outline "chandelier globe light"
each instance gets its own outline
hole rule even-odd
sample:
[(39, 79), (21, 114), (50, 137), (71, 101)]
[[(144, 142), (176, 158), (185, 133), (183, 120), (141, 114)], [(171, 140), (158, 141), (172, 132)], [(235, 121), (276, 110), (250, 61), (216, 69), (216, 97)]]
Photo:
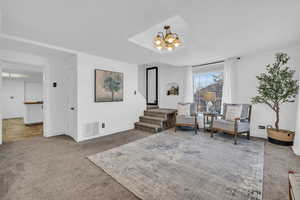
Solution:
[(154, 39), (154, 47), (161, 51), (161, 50), (165, 50), (172, 51), (176, 48), (182, 45), (182, 43), (180, 39), (179, 38), (178, 34), (174, 33), (171, 32), (170, 27), (170, 26), (165, 25), (167, 26), (164, 26), (165, 31), (165, 35), (163, 32), (158, 32)]

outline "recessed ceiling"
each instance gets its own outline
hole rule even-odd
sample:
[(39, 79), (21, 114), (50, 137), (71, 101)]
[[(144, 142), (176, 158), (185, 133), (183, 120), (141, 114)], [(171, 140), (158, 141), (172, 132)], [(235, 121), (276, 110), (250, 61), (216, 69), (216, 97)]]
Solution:
[[(53, 0), (49, 1), (33, 0), (22, 1), (18, 0), (1, 0), (0, 4), (3, 14), (3, 29), (4, 33), (18, 36), (37, 41), (122, 61), (139, 64), (157, 61), (177, 65), (184, 65), (197, 64), (258, 51), (287, 45), (299, 42), (300, 36), (300, 0), (254, 0), (248, 1), (226, 0), (192, 0), (188, 1), (174, 0), (151, 1), (147, 0), (120, 0), (100, 1), (92, 0), (88, 1), (76, 0)], [(191, 41), (181, 49), (172, 53), (164, 54), (159, 54), (127, 40), (131, 37), (165, 21), (174, 16), (179, 16), (188, 24), (189, 38), (183, 38)], [(153, 40), (153, 35), (150, 36), (149, 40)]]

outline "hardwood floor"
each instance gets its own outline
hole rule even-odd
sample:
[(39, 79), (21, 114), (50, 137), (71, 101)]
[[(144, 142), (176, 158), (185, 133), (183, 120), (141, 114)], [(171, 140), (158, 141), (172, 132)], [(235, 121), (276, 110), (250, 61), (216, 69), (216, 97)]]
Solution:
[(13, 119), (7, 119), (3, 120), (3, 139), (4, 143), (7, 143), (24, 139), (34, 136), (39, 136), (43, 135), (43, 126), (42, 124), (38, 124), (34, 125), (26, 126), (23, 121), (23, 118), (15, 118)]

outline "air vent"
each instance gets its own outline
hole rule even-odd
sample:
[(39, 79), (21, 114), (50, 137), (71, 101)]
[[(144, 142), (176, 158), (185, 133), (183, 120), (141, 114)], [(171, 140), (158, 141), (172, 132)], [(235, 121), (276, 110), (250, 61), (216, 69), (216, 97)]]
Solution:
[(84, 133), (84, 137), (90, 137), (98, 135), (100, 133), (99, 128), (99, 123), (97, 122), (92, 122), (94, 123), (89, 123), (85, 124)]

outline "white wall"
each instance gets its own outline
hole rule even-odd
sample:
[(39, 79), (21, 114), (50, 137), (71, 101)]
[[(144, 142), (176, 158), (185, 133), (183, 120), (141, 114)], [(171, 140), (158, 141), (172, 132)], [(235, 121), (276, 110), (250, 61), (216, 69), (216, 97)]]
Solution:
[(146, 98), (146, 67), (148, 66), (144, 65), (138, 65), (138, 91), (142, 96), (145, 100)]
[[(235, 86), (233, 90), (233, 102), (240, 103), (251, 103), (251, 97), (254, 97), (257, 93), (257, 81), (256, 76), (265, 71), (265, 65), (274, 62), (275, 53), (279, 52), (283, 52), (288, 53), (291, 59), (288, 65), (299, 71), (300, 63), (300, 46), (294, 46), (285, 48), (272, 50), (273, 51), (260, 52), (253, 54), (242, 56), (240, 61), (238, 61), (236, 68), (234, 71), (235, 82)], [(261, 104), (253, 105), (253, 109), (251, 121), (251, 135), (259, 137), (266, 137), (266, 130), (258, 129), (258, 125), (274, 125), (275, 115), (271, 109), (265, 105)], [(280, 113), (280, 128), (294, 131), (296, 123), (296, 111), (297, 107), (296, 103), (288, 103), (283, 105), (282, 105)], [(298, 74), (296, 73), (294, 78), (298, 78)]]
[(24, 93), (25, 97), (24, 98), (26, 102), (31, 102), (42, 101), (43, 99), (43, 84), (40, 82), (31, 82), (25, 81), (24, 84)]
[[(158, 67), (158, 104), (160, 108), (175, 108), (177, 107), (177, 103), (183, 101), (185, 86), (185, 76), (187, 68), (185, 67), (178, 67), (166, 64), (158, 63), (153, 63), (149, 64), (141, 65), (138, 68), (139, 79), (138, 77), (139, 86), (138, 88), (140, 92), (144, 97), (145, 99), (146, 95), (146, 68), (154, 67), (154, 66)], [(179, 86), (179, 95), (177, 96), (170, 95), (169, 97), (167, 94), (167, 85), (170, 83), (177, 83)]]
[(5, 79), (7, 78), (3, 79), (3, 84), (1, 96), (3, 105), (2, 115), (3, 113), (3, 119), (18, 118), (23, 118), (25, 114), (25, 107), (24, 102), (27, 101), (42, 101), (42, 83), (36, 82), (24, 82), (24, 80), (14, 79)]
[[(66, 134), (68, 127), (68, 92), (69, 88), (67, 83), (68, 81), (67, 77), (69, 76), (67, 69), (69, 66), (69, 59), (49, 59), (48, 67), (45, 68), (45, 75), (44, 79), (45, 79), (44, 89), (45, 93), (43, 94), (49, 97), (44, 99), (44, 112), (47, 112), (47, 115), (45, 117), (44, 124), (47, 128), (47, 132), (44, 135), (48, 137), (57, 135)], [(57, 83), (57, 87), (53, 87), (53, 83)], [(71, 59), (76, 59), (75, 57)]]
[[(137, 65), (128, 64), (95, 56), (84, 54), (78, 54), (78, 73), (77, 71), (78, 90), (78, 141), (80, 141), (92, 138), (106, 135), (134, 128), (134, 123), (138, 121), (139, 117), (146, 107), (146, 102), (142, 96), (138, 91), (135, 96), (134, 92), (138, 90), (138, 79), (137, 81), (138, 74)], [(100, 69), (120, 72), (124, 73), (124, 98), (123, 102), (94, 102), (94, 69)], [(86, 136), (86, 125), (92, 123), (105, 123), (105, 128), (100, 128), (100, 134), (92, 136)]]
[[(186, 68), (180, 67), (174, 68), (174, 66), (166, 65), (162, 65), (160, 66), (159, 67), (159, 85), (158, 83), (159, 89), (159, 107), (164, 108), (177, 108), (177, 106), (178, 102), (182, 102), (185, 92), (184, 93), (185, 86), (184, 77)], [(166, 92), (167, 92), (167, 85), (172, 82), (176, 82), (179, 86), (179, 95), (177, 96), (170, 95), (168, 96)]]
[[(293, 150), (295, 153), (295, 154), (300, 156), (300, 100), (299, 96), (297, 102), (296, 119), (296, 128), (294, 142)], [(298, 72), (298, 76), (300, 76), (300, 69)], [(300, 89), (299, 87), (298, 94), (300, 94)]]
[[(67, 127), (66, 134), (73, 138), (75, 140), (79, 139), (78, 138), (77, 131), (77, 117), (78, 119), (77, 110), (77, 85), (78, 87), (77, 78), (77, 56), (71, 58), (66, 61), (66, 71), (67, 73), (65, 78), (67, 82), (66, 81), (67, 92), (66, 90), (67, 100), (67, 105), (66, 109), (67, 115)], [(75, 108), (73, 109), (70, 108)]]
[(24, 123), (25, 125), (38, 123), (42, 123), (43, 121), (43, 104), (28, 104), (24, 105), (25, 109), (24, 118)]
[[(2, 10), (0, 10), (0, 33), (4, 32), (3, 31), (3, 17)], [(0, 144), (1, 144), (1, 143), (0, 142)]]
[(194, 101), (194, 97), (193, 90), (194, 92), (193, 83), (193, 73), (192, 66), (186, 66), (188, 67), (184, 67), (184, 72), (181, 76), (185, 77), (184, 78), (184, 85), (183, 89), (184, 89), (182, 96), (183, 94), (182, 102), (187, 103), (193, 103)]
[(3, 79), (2, 88), (2, 92), (1, 96), (3, 108), (2, 106), (2, 115), (3, 119), (18, 118), (23, 118), (24, 116), (25, 109), (24, 102), (24, 81), (22, 81), (14, 79)]

